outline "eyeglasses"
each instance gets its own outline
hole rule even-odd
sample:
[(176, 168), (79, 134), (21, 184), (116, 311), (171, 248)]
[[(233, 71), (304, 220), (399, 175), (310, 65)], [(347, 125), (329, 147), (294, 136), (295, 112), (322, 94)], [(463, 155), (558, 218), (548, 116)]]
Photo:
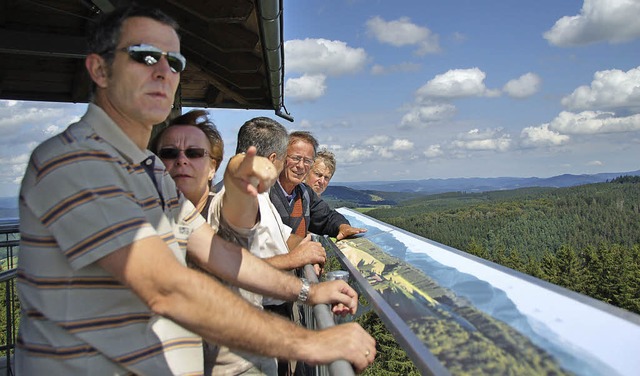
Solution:
[(181, 149), (169, 147), (159, 149), (158, 156), (162, 159), (166, 159), (170, 160), (177, 159), (181, 151), (183, 151), (185, 155), (188, 159), (194, 159), (201, 158), (209, 154), (208, 151), (203, 148), (193, 148)]
[(288, 158), (293, 161), (296, 165), (300, 163), (300, 161), (303, 161), (303, 164), (308, 167), (312, 165), (314, 162), (314, 160), (309, 158), (307, 158), (297, 155), (291, 156), (293, 155), (287, 155)]
[(154, 46), (145, 44), (127, 46), (118, 50), (128, 53), (132, 60), (145, 65), (150, 66), (157, 64), (160, 60), (162, 56), (165, 56), (172, 72), (177, 73), (182, 72), (186, 66), (186, 59), (180, 52), (166, 52)]

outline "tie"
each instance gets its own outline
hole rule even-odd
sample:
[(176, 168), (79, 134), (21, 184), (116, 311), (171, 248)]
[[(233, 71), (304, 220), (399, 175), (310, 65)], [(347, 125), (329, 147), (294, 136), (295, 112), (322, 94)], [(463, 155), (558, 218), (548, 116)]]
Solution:
[(301, 195), (296, 195), (296, 197), (293, 204), (293, 208), (290, 216), (292, 220), (291, 223), (293, 224), (297, 218), (301, 219), (298, 225), (297, 228), (293, 229), (295, 234), (302, 237), (305, 237), (307, 232), (306, 223), (304, 216), (302, 205), (302, 199)]

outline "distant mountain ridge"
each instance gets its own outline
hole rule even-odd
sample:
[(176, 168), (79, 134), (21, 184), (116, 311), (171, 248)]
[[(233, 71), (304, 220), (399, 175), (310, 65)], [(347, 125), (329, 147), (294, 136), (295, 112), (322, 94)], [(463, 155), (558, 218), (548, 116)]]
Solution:
[(471, 193), (498, 190), (508, 190), (529, 187), (553, 187), (560, 188), (595, 183), (605, 182), (624, 175), (640, 175), (640, 170), (628, 172), (588, 174), (575, 175), (566, 174), (545, 178), (531, 177), (527, 178), (509, 177), (485, 178), (460, 178), (384, 181), (344, 182), (332, 182), (323, 195), (331, 195), (339, 192), (340, 186), (362, 191), (401, 192), (407, 192), (425, 194), (433, 194), (451, 192), (466, 192)]

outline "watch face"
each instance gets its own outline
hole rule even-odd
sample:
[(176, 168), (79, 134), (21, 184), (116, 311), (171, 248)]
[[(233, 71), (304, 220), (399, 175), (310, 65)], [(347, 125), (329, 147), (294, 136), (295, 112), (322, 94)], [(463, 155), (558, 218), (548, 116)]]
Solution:
[(308, 281), (304, 278), (301, 278), (302, 286), (297, 299), (298, 302), (303, 303), (307, 301), (309, 294), (310, 289), (310, 285)]

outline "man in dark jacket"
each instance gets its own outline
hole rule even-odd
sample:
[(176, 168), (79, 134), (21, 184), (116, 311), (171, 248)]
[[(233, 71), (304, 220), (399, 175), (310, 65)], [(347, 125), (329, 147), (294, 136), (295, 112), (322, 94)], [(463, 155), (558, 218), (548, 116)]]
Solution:
[(292, 228), (292, 233), (304, 237), (310, 232), (320, 235), (327, 235), (335, 237), (339, 240), (356, 234), (363, 233), (366, 229), (352, 227), (346, 218), (334, 210), (324, 201), (307, 185), (303, 181), (313, 164), (318, 146), (317, 140), (308, 132), (299, 131), (290, 133), (284, 169), (280, 173), (278, 181), (270, 190), (270, 199), (279, 212), (283, 222)]

